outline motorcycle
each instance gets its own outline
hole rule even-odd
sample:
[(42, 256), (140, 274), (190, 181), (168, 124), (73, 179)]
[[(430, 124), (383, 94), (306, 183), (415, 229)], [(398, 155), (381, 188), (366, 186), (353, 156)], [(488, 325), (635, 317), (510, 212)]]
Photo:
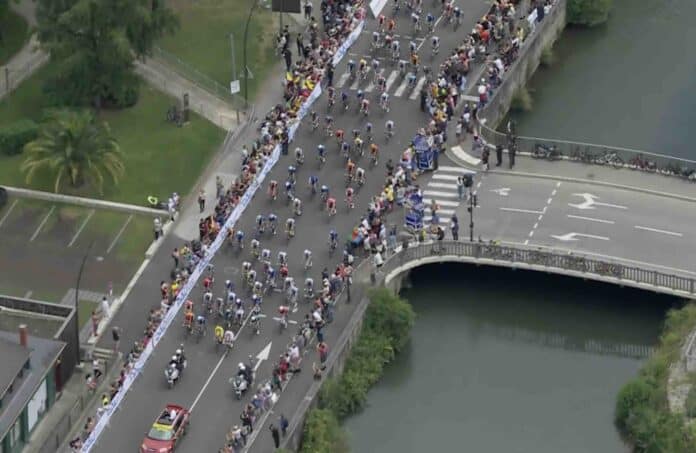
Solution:
[(180, 372), (176, 365), (172, 364), (166, 368), (164, 374), (170, 389), (173, 388), (174, 384), (178, 381), (180, 376)]
[(239, 401), (248, 388), (248, 384), (246, 379), (243, 374), (238, 374), (231, 378), (230, 380), (236, 399)]

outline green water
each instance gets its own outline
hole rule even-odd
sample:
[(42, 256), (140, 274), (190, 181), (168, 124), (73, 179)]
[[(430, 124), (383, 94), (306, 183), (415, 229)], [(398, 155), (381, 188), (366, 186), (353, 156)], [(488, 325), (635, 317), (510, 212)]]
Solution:
[(626, 350), (646, 350), (656, 342), (666, 310), (674, 301), (669, 298), (567, 278), (527, 272), (453, 265), (444, 265), (418, 269), (411, 276), (412, 287), (401, 292), (413, 305), (418, 315), (410, 346), (389, 366), (383, 379), (369, 394), (369, 407), (346, 422), (353, 451), (390, 453), (467, 451), (480, 453), (517, 452), (557, 453), (592, 452), (617, 452), (626, 450), (612, 424), (615, 396), (620, 386), (636, 374), (643, 359), (627, 356)]

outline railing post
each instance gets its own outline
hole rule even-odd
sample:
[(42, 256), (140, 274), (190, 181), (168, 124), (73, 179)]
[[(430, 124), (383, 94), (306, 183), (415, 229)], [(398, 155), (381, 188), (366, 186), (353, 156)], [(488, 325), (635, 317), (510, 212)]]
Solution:
[(657, 275), (658, 275), (657, 271), (652, 271), (652, 277), (653, 283), (652, 281), (653, 286), (657, 286)]
[(692, 277), (690, 280), (690, 293), (693, 294), (694, 292), (694, 281), (695, 281)]

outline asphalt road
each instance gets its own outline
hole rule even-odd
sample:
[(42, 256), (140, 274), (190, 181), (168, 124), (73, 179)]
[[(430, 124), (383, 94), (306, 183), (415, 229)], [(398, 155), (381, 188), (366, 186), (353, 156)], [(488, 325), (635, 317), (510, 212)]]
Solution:
[[(647, 195), (579, 184), (487, 174), (482, 180), (477, 178), (480, 207), (475, 212), (476, 235), (524, 243), (560, 246), (694, 270), (694, 264), (688, 262), (684, 247), (694, 247), (693, 232), (676, 227), (690, 224), (696, 214), (689, 204)], [(179, 320), (172, 325), (101, 437), (94, 451), (105, 452), (135, 451), (161, 408), (170, 401), (193, 409), (192, 424), (177, 450), (211, 452), (219, 449), (230, 426), (238, 423), (243, 404), (249, 400), (235, 401), (228, 379), (235, 372), (237, 363), (259, 353), (271, 341), (270, 360), (262, 362), (257, 373), (257, 382), (270, 378), (272, 363), (281, 355), (295, 330), (292, 325), (282, 334), (272, 319), (282, 298), (277, 294), (263, 300), (265, 319), (259, 336), (244, 328), (233, 349), (227, 354), (215, 350), (210, 325), (208, 335), (198, 344), (185, 336)], [(288, 252), (290, 272), (300, 286), (308, 274), (318, 283), (323, 266), (334, 267), (339, 257), (329, 257), (327, 242), (330, 228), (336, 228), (341, 237), (347, 237), (372, 196), (381, 189), (387, 155), (395, 159), (415, 133), (428, 119), (405, 88), (400, 97), (393, 94), (401, 84), (396, 80), (391, 87), (392, 112), (388, 116), (396, 122), (397, 136), (386, 146), (381, 135), (386, 117), (378, 108), (374, 91), (372, 120), (380, 144), (382, 157), (378, 168), (370, 169), (366, 157), (358, 163), (368, 171), (368, 182), (357, 191), (355, 210), (349, 213), (343, 201), (344, 165), (334, 140), (326, 140), (322, 130), (312, 132), (307, 123), (302, 125), (291, 148), (301, 146), (308, 160), (298, 173), (298, 194), (303, 201), (304, 214), (297, 220), (297, 236), (289, 242), (281, 232), (275, 237), (265, 236), (260, 242), (275, 255), (282, 249)], [(134, 334), (142, 327), (148, 309), (158, 298), (157, 286), (172, 266), (167, 251), (179, 243), (170, 237), (143, 276), (145, 282), (134, 291), (117, 318), (116, 322)], [(274, 450), (267, 427), (281, 412), (290, 418), (311, 383), (311, 363), (318, 358), (311, 349), (303, 364), (304, 371), (292, 379), (269, 418), (256, 426), (259, 435), (252, 446), (252, 451), (265, 452)], [(459, 204), (452, 186), (459, 171), (443, 157), (441, 170), (418, 180), (428, 196), (443, 203), (443, 213), (458, 212), (461, 224), (461, 237), (468, 234), (465, 207)], [(215, 258), (216, 280), (215, 295), (222, 295), (224, 279), (232, 279), (242, 294), (239, 272), (242, 260), (250, 260), (249, 252), (224, 246)], [(445, 31), (437, 32), (441, 39), (441, 52), (432, 65), (440, 63), (487, 8), (487, 4), (464, 5), (465, 24), (454, 34), (450, 24)], [(272, 203), (260, 190), (237, 227), (250, 234), (256, 214), (274, 212), (283, 224), (291, 210), (281, 198)], [(327, 183), (338, 200), (338, 215), (330, 219), (308, 192), (306, 181), (310, 174), (318, 174), (321, 183)], [(189, 365), (175, 389), (167, 389), (163, 371), (172, 353), (182, 341), (186, 346)], [(352, 306), (339, 306), (334, 321), (326, 330), (326, 341), (331, 349), (349, 319)], [(365, 120), (355, 113), (355, 100), (349, 113), (333, 112), (337, 126), (347, 130), (364, 127)], [(370, 35), (376, 24), (369, 19), (364, 35), (352, 48), (350, 58), (369, 54)], [(318, 143), (326, 143), (329, 154), (327, 165), (319, 172), (314, 158)], [(292, 157), (283, 157), (268, 179), (284, 180)], [(589, 193), (598, 197), (591, 209), (574, 208), (567, 203), (582, 203), (584, 198), (573, 193)], [(307, 275), (303, 269), (302, 256), (304, 249), (313, 250), (314, 266)], [(411, 28), (405, 16), (400, 15), (398, 28), (410, 35)], [(290, 318), (299, 322), (308, 309), (302, 306)], [(191, 296), (197, 304), (201, 301), (202, 291), (198, 287)], [(323, 114), (326, 109), (324, 95), (315, 106)], [(554, 238), (570, 233), (586, 234), (565, 240)], [(429, 41), (422, 52), (424, 63), (429, 61)], [(336, 72), (336, 84), (345, 68), (346, 58)], [(636, 226), (677, 233), (681, 236), (640, 229)], [(508, 187), (507, 196), (490, 191)], [(391, 221), (401, 224), (401, 213), (395, 213)], [(410, 38), (402, 38), (402, 49), (407, 49)], [(596, 202), (619, 206), (627, 209), (600, 205)]]

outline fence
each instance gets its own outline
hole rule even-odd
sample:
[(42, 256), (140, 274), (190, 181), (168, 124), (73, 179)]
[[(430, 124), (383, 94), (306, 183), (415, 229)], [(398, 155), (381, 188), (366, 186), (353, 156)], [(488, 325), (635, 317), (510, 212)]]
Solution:
[(634, 266), (616, 260), (609, 261), (595, 259), (581, 254), (571, 254), (556, 250), (540, 249), (532, 247), (501, 245), (496, 244), (454, 241), (440, 241), (408, 246), (401, 249), (386, 261), (383, 268), (387, 281), (394, 277), (399, 269), (411, 262), (427, 258), (436, 258), (440, 259), (444, 256), (469, 257), (472, 262), (500, 262), (517, 267), (527, 267), (534, 270), (545, 270), (572, 275), (585, 276), (608, 282), (650, 289), (660, 292), (696, 299), (696, 279), (692, 278)]
[(231, 94), (230, 87), (226, 87), (210, 77), (189, 65), (176, 56), (168, 52), (157, 46), (154, 46), (153, 51), (152, 58), (158, 60), (195, 85), (238, 109), (242, 109), (244, 105), (244, 101), (240, 96)]
[[(533, 157), (538, 157), (550, 160), (565, 160), (602, 165), (609, 165), (619, 168), (626, 168), (680, 176), (696, 181), (696, 161), (628, 148), (553, 139), (521, 136), (515, 137), (518, 152), (527, 153)], [(507, 150), (508, 144), (508, 138), (506, 134), (496, 131), (485, 125), (480, 125), (481, 137), (490, 145), (495, 146), (500, 145)]]

